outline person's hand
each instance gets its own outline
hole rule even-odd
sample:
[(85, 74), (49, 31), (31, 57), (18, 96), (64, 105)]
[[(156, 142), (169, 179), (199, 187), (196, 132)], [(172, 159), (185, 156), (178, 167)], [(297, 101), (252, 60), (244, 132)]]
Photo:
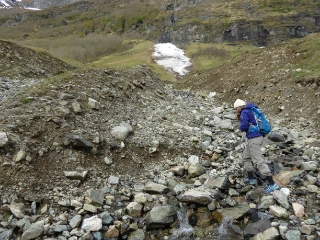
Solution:
[(246, 132), (242, 132), (241, 134), (242, 138), (241, 137), (241, 142), (246, 142), (247, 141)]

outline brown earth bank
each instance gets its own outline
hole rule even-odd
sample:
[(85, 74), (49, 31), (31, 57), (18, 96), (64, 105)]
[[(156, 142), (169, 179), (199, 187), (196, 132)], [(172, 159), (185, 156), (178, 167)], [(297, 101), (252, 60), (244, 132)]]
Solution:
[(53, 57), (49, 54), (43, 51), (44, 52), (35, 51), (31, 49), (19, 46), (19, 45), (6, 41), (0, 40), (0, 56), (1, 60), (0, 65), (0, 77), (4, 78), (4, 77), (20, 79), (25, 78), (43, 78), (57, 75), (62, 73), (68, 70), (74, 69), (74, 67), (60, 60)]

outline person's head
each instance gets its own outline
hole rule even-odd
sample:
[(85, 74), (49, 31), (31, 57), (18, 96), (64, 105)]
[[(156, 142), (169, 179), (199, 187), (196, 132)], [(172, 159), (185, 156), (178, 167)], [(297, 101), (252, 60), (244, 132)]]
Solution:
[(241, 109), (245, 107), (246, 103), (242, 100), (241, 99), (237, 99), (234, 103), (234, 108), (235, 108), (237, 112), (241, 111)]

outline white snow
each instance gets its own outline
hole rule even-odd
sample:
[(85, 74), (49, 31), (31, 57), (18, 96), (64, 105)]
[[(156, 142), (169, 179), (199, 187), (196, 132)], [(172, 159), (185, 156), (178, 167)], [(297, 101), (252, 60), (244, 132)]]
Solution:
[(0, 4), (2, 4), (6, 7), (10, 7), (11, 6), (7, 3), (6, 2), (5, 0), (0, 0)]
[[(0, 0), (0, 9), (6, 8), (4, 9), (12, 8), (12, 6), (5, 1), (7, 0)], [(36, 8), (25, 7), (21, 6), (23, 7), (20, 6), (20, 8), (31, 10), (35, 11), (36, 10), (40, 10), (42, 9)], [(16, 0), (16, 2), (21, 2), (21, 0)]]
[(41, 10), (42, 9), (36, 8), (31, 8), (25, 7), (25, 9), (37, 11), (37, 10)]
[(178, 48), (174, 45), (170, 43), (161, 43), (155, 45), (155, 49), (152, 55), (153, 58), (155, 62), (164, 67), (168, 71), (173, 73), (173, 75), (177, 75), (182, 76), (188, 73), (187, 67), (191, 66), (190, 58), (186, 57), (183, 50)]

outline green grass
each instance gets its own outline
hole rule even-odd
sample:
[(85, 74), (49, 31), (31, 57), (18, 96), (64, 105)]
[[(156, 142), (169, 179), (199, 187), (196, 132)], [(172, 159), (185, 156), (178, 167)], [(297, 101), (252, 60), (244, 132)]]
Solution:
[(292, 74), (295, 79), (304, 78), (308, 79), (315, 78), (320, 78), (320, 65), (319, 61), (320, 57), (320, 33), (309, 35), (302, 39), (296, 39), (291, 42), (295, 45), (295, 53), (298, 54), (297, 58), (297, 62), (295, 65), (296, 69), (301, 68), (301, 72), (293, 72)]
[(51, 77), (49, 77), (45, 79), (38, 84), (33, 85), (25, 88), (21, 91), (21, 96), (20, 101), (25, 104), (29, 103), (32, 99), (29, 97), (42, 96), (46, 94), (46, 93), (52, 89), (52, 86), (57, 86), (63, 82), (68, 80), (76, 70), (71, 70), (58, 75)]
[[(185, 48), (186, 56), (190, 57), (193, 64), (192, 67), (192, 71), (203, 72), (218, 66), (238, 55), (245, 52), (257, 49), (255, 46), (243, 44), (232, 44), (232, 45), (224, 43), (216, 44), (190, 43), (180, 48)], [(114, 54), (104, 57), (99, 60), (92, 63), (92, 67), (101, 68), (121, 68), (132, 67), (136, 65), (146, 64), (147, 65), (154, 70), (163, 81), (176, 81), (175, 77), (166, 71), (152, 60), (152, 54), (154, 47), (154, 43), (150, 41), (138, 41), (132, 44), (134, 44), (133, 48), (122, 53)], [(207, 50), (211, 48), (211, 51)]]
[(230, 60), (236, 56), (245, 52), (257, 49), (257, 46), (250, 45), (243, 43), (232, 44), (222, 43), (211, 44), (195, 43), (190, 43), (185, 46), (186, 55), (191, 58), (193, 65), (193, 71), (203, 72), (210, 69), (217, 67), (225, 62)]
[(123, 44), (124, 38), (123, 36), (115, 35), (111, 35), (93, 34), (83, 37), (71, 36), (60, 38), (38, 39), (34, 39), (21, 41), (17, 42), (18, 44), (30, 47), (41, 48), (46, 50), (52, 55), (65, 61), (69, 63), (81, 62), (83, 63), (96, 60), (103, 56), (118, 52), (124, 51), (132, 47), (128, 44)]
[(124, 52), (103, 57), (99, 60), (92, 63), (91, 67), (102, 68), (130, 68), (134, 66), (143, 64), (147, 65), (156, 72), (160, 79), (171, 82), (176, 80), (174, 76), (167, 72), (160, 66), (152, 60), (152, 55), (154, 48), (154, 42), (141, 40), (134, 41), (130, 41), (133, 46), (132, 48)]

